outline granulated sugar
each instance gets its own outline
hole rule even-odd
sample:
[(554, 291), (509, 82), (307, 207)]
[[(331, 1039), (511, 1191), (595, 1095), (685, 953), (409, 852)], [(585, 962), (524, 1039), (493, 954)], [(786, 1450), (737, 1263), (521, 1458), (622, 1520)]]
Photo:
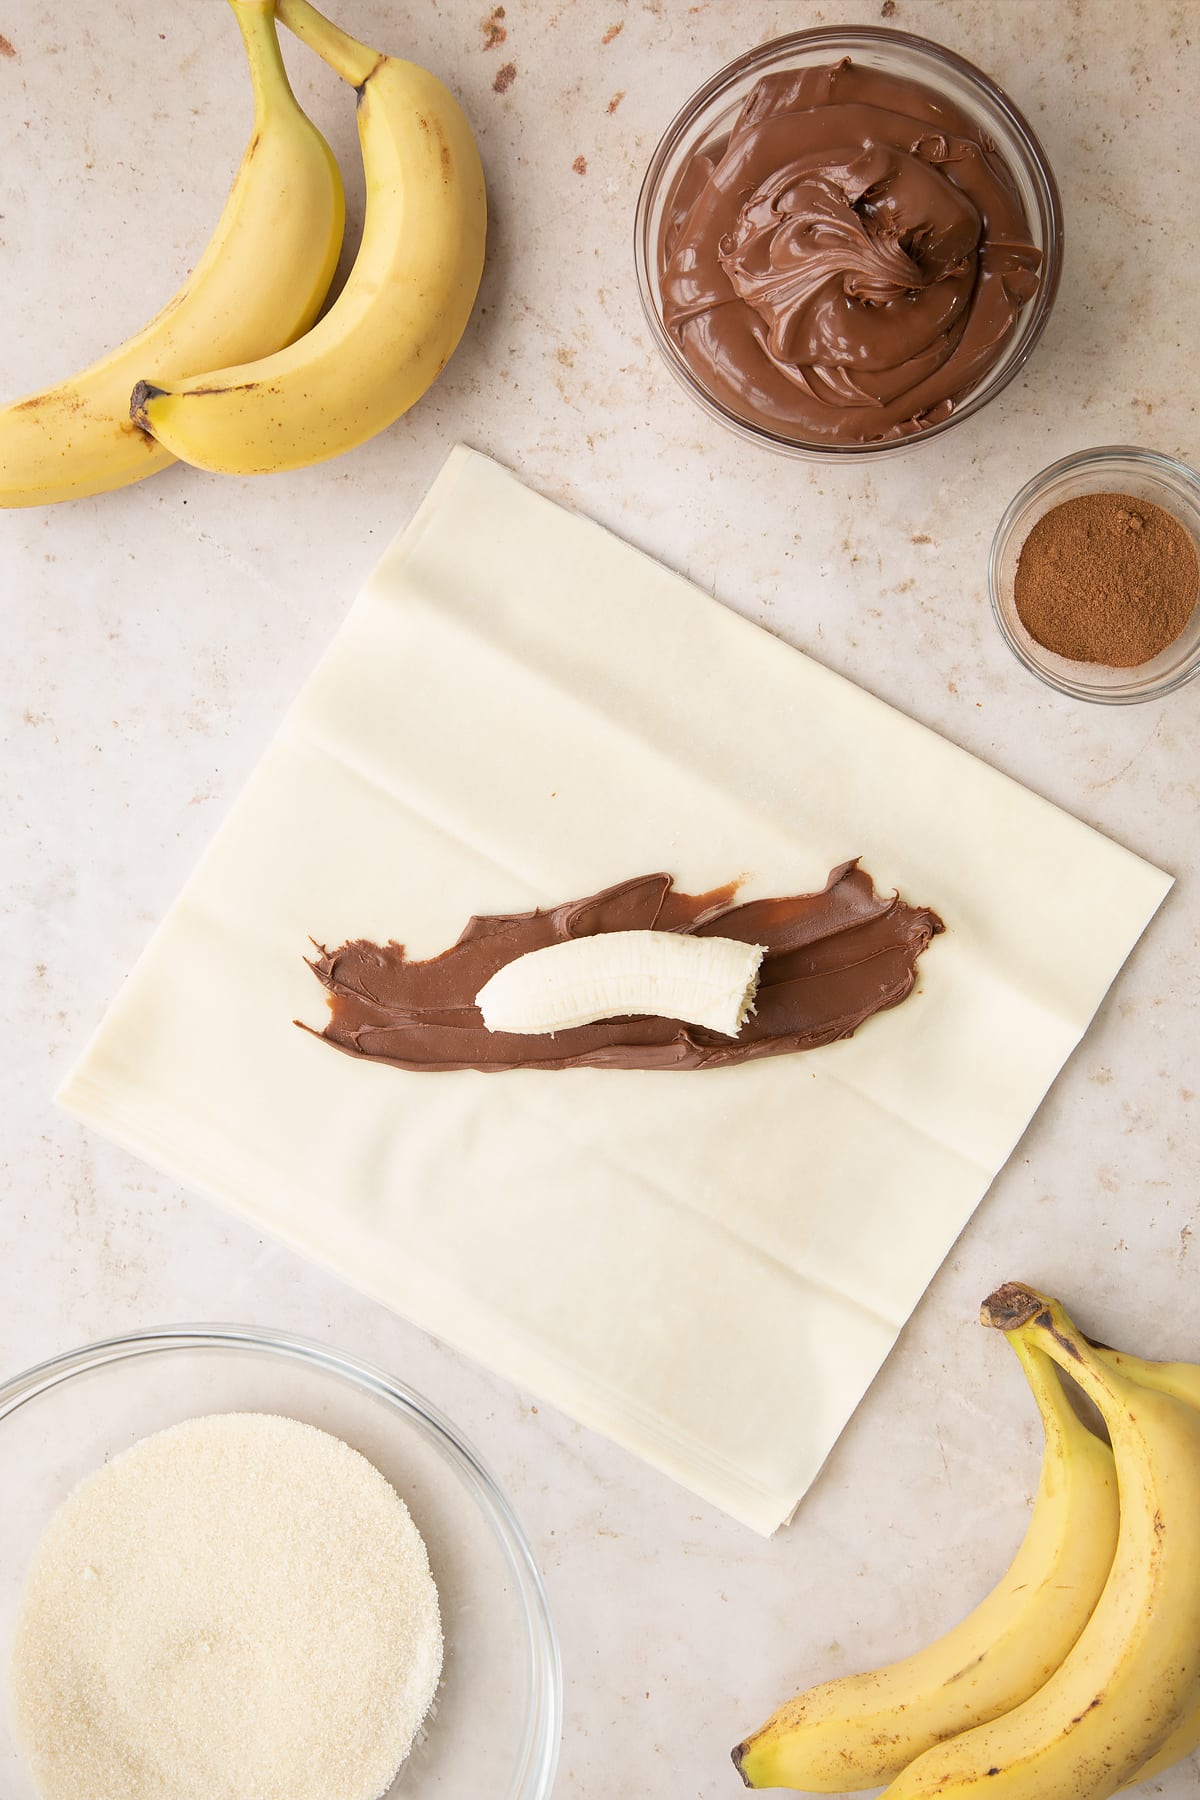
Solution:
[(443, 1658), (438, 1602), (424, 1544), (402, 1501), (374, 1466), (335, 1437), (294, 1420), (259, 1414), (227, 1414), (192, 1420), (144, 1440), (83, 1482), (55, 1516), (38, 1549), (22, 1600), (12, 1664), (12, 1695), (17, 1736), (44, 1800), (375, 1800), (387, 1790), (433, 1698)]

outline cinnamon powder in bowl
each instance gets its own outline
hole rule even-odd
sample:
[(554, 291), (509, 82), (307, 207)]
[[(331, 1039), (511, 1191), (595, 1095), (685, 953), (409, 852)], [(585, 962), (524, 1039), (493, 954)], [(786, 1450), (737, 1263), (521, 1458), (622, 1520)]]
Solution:
[(1133, 669), (1161, 655), (1182, 633), (1195, 607), (1200, 571), (1195, 544), (1183, 526), (1159, 505), (1121, 493), (1086, 493), (1059, 503), (1038, 520), (1021, 546), (1014, 583), (1015, 604), (1020, 620), (1038, 644), (1070, 660), (1102, 664), (1113, 669)]
[(1200, 670), (1200, 477), (1177, 461), (1134, 447), (1108, 447), (1066, 458), (1035, 477), (1013, 500), (994, 535), (989, 570), (990, 599), (1003, 635), (1017, 658), (1039, 678), (1072, 697), (1118, 703), (1162, 696)]

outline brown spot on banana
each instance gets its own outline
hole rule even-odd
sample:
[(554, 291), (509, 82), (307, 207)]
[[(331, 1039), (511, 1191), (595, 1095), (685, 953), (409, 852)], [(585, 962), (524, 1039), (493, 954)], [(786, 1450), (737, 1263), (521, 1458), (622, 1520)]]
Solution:
[(1070, 1357), (1082, 1362), (1085, 1358), (1076, 1343), (1063, 1336), (1055, 1326), (1050, 1311), (1043, 1308), (1032, 1321), (1038, 1328), (1044, 1330)]
[(356, 104), (361, 104), (363, 100), (367, 86), (378, 70), (390, 59), (382, 53), (361, 82), (355, 86)]
[[(169, 392), (144, 381), (139, 381), (131, 394), (130, 416), (143, 433), (152, 434), (152, 427), (145, 415), (145, 408), (148, 402)], [(250, 381), (232, 385), (215, 384), (187, 389), (187, 397), (191, 398), (236, 393), (249, 393), (263, 385), (260, 381)]]
[(187, 393), (188, 397), (211, 396), (215, 395), (251, 392), (264, 384), (258, 381), (250, 381), (232, 385), (217, 384), (188, 388)]

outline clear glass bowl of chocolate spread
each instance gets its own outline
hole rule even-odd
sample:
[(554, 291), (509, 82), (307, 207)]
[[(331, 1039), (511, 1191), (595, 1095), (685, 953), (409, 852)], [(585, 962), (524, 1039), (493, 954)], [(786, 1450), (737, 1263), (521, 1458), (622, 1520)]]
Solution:
[(802, 31), (760, 46), (717, 73), (676, 116), (651, 159), (636, 209), (635, 252), (642, 301), (654, 338), (668, 366), (696, 401), (741, 435), (796, 457), (830, 461), (891, 455), (938, 435), (979, 411), (1022, 369), (1046, 325), (1058, 287), (1064, 234), (1054, 175), (1030, 126), (1000, 88), (965, 60), (929, 40), (873, 26)]

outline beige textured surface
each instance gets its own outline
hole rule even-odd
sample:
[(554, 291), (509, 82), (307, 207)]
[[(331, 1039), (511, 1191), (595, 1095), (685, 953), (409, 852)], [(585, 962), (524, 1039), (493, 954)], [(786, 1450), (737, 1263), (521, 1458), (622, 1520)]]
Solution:
[[(972, 1320), (996, 1279), (1019, 1274), (1065, 1290), (1094, 1332), (1161, 1354), (1200, 1355), (1195, 1316), (1200, 1000), (1197, 948), (1200, 683), (1156, 706), (1101, 710), (1059, 700), (1020, 672), (994, 633), (984, 591), (987, 540), (1010, 493), (1053, 457), (1101, 442), (1141, 442), (1199, 464), (1188, 224), (1200, 217), (1200, 162), (1192, 155), (1200, 39), (1190, 0), (897, 0), (894, 24), (938, 37), (994, 74), (1037, 124), (1062, 186), (1070, 234), (1064, 282), (1048, 332), (1023, 378), (965, 430), (870, 474), (754, 458), (687, 404), (646, 342), (632, 277), (631, 216), (642, 167), (676, 106), (750, 39), (820, 22), (878, 22), (882, 0), (760, 0), (754, 8), (512, 0), (490, 32), (491, 0), (397, 11), (391, 0), (340, 0), (346, 24), (423, 59), (455, 86), (479, 127), (495, 218), (480, 317), (438, 387), (402, 427), (335, 466), (255, 484), (169, 473), (138, 490), (0, 525), (3, 661), (4, 1105), (0, 1121), (0, 1356), (8, 1369), (108, 1331), (179, 1317), (246, 1318), (314, 1334), (391, 1365), (444, 1405), (489, 1455), (524, 1516), (547, 1568), (568, 1667), (561, 1795), (730, 1795), (729, 1745), (791, 1685), (910, 1648), (981, 1595), (1019, 1538), (1036, 1475), (1034, 1418), (1018, 1371)], [(500, 1380), (56, 1112), (49, 1097), (232, 801), (386, 541), (460, 437), (500, 457), (755, 619), (1174, 873), (1178, 885), (913, 1319), (791, 1528), (766, 1545), (634, 1459)], [(213, 0), (77, 0), (70, 10), (11, 0), (0, 21), (15, 56), (0, 55), (0, 385), (10, 394), (76, 366), (141, 322), (187, 271), (218, 211), (247, 129), (231, 19)], [(300, 92), (317, 110), (354, 181), (355, 125), (338, 85), (292, 54)], [(1195, 1795), (1194, 1765), (1154, 1784), (1168, 1800)]]
[[(458, 447), (409, 527), (391, 547), (59, 1097), (69, 1110), (156, 1164), (283, 1235), (415, 1321), (611, 1437), (766, 1534), (792, 1513), (959, 1230), (1008, 1153), (1169, 885), (1169, 878), (745, 621), (608, 534), (534, 494), (493, 461)], [(822, 1051), (689, 1075), (628, 1071), (411, 1074), (354, 1062), (296, 1030), (293, 1019), (324, 1022), (324, 998), (302, 960), (309, 941), (398, 940), (418, 959), (446, 949), (472, 913), (524, 912), (666, 866), (684, 891), (706, 893), (740, 872), (742, 899), (813, 890), (854, 854), (882, 887), (940, 911), (947, 930), (925, 953), (911, 998)]]

